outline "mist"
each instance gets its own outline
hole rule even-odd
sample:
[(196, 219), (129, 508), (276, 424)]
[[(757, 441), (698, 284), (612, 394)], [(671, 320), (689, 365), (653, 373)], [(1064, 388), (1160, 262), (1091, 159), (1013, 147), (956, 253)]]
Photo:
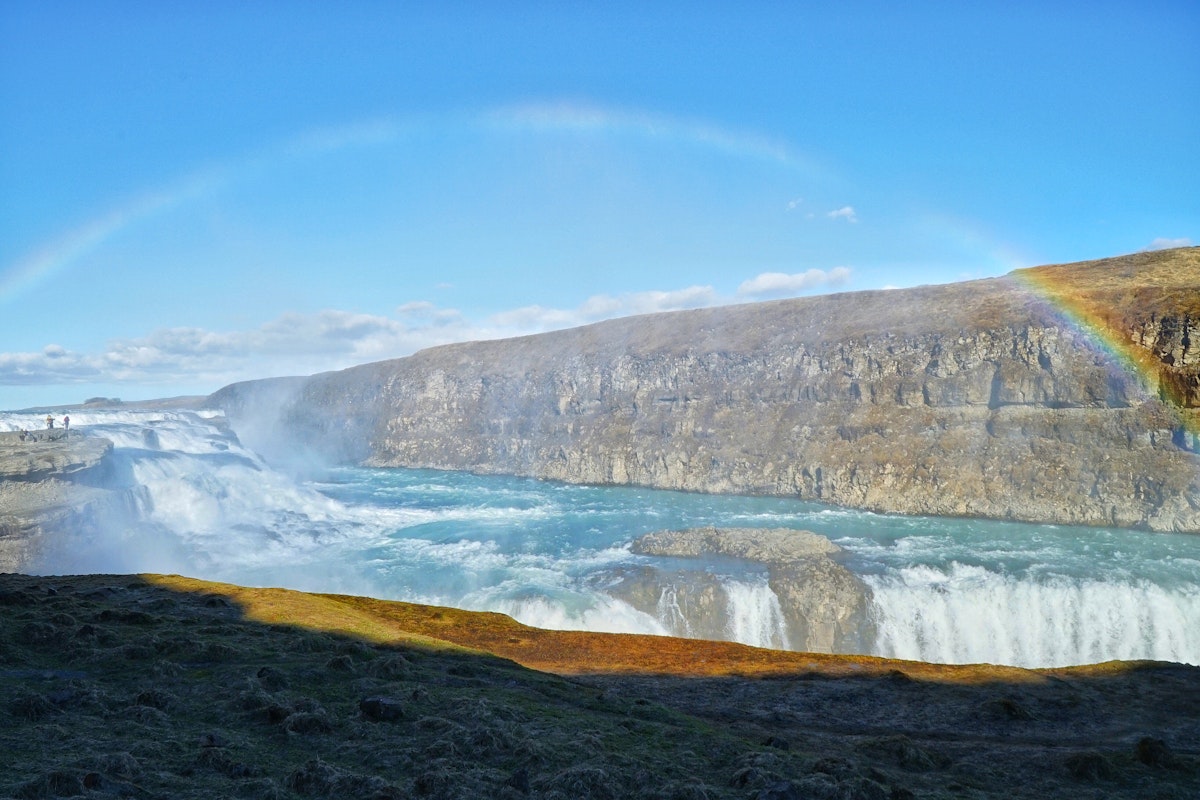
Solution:
[[(115, 446), (102, 480), (121, 499), (83, 525), (51, 536), (27, 571), (39, 574), (172, 572), (243, 585), (353, 594), (505, 613), (536, 627), (716, 637), (765, 647), (805, 649), (789, 635), (781, 602), (759, 567), (715, 557), (660, 561), (631, 553), (630, 542), (644, 533), (709, 525), (811, 530), (843, 547), (841, 562), (860, 578), (869, 597), (869, 619), (858, 652), (942, 662), (989, 662), (1038, 667), (1140, 657), (1200, 664), (1200, 546), (1200, 536), (877, 515), (785, 499), (690, 494), (634, 488), (569, 485), (530, 479), (408, 469), (377, 470), (325, 464), (308, 447), (290, 448), (285, 427), (248, 412), (234, 425), (219, 411), (110, 411), (74, 412), (73, 433), (110, 439)], [(30, 415), (0, 415), (0, 429), (30, 427)], [(633, 578), (649, 593), (643, 603), (617, 589)], [(702, 609), (694, 601), (707, 591), (714, 601)], [(272, 455), (268, 459), (248, 442), (254, 441)]]

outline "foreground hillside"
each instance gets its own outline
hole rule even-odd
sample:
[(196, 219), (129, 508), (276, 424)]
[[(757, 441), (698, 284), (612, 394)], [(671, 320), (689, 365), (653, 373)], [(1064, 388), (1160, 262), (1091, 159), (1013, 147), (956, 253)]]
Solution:
[(994, 518), (1200, 532), (1200, 464), (1196, 453), (1200, 411), (1200, 248), (1188, 248), (1019, 271), (1003, 278), (885, 292), (862, 292), (626, 318), (544, 335), (433, 348), (405, 358), (302, 379), (234, 384), (209, 398), (238, 424), (340, 461), (504, 473), (597, 484), (631, 484), (695, 491), (779, 495), (888, 512)]
[(170, 576), (0, 577), (0, 797), (343, 798), (830, 798), (1195, 797), (1200, 790), (1200, 668), (1134, 662), (1055, 670), (962, 667), (760, 650), (728, 643), (535, 630), (506, 617), (359, 598), (229, 586)]

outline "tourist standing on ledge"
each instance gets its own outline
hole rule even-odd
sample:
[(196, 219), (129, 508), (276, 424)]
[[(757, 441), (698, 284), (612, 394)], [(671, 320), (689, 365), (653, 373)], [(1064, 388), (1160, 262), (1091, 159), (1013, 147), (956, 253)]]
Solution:
[(47, 425), (47, 429), (54, 429), (54, 419), (51, 415), (47, 415), (46, 420)]
[(69, 431), (70, 419), (69, 415), (64, 415), (63, 422), (64, 438), (69, 438)]

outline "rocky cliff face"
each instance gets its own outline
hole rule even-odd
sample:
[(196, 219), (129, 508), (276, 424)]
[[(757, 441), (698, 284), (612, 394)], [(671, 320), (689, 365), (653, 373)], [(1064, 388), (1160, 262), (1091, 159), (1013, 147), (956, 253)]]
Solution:
[(782, 495), (880, 511), (1200, 531), (1200, 464), (1197, 460), (1200, 392), (1200, 248), (1189, 248), (1079, 264), (1039, 268), (996, 279), (888, 292), (863, 292), (627, 318), (526, 338), (452, 345), (287, 384), (267, 382), (231, 386), (210, 398), (236, 418), (269, 418), (307, 446), (334, 458), (383, 466), (413, 466), (525, 475), (575, 482), (641, 485), (695, 491)]
[(67, 537), (86, 538), (111, 522), (130, 519), (144, 499), (136, 487), (107, 488), (112, 484), (108, 459), (114, 445), (106, 439), (76, 436), (51, 440), (46, 432), (39, 432), (40, 441), (24, 441), (16, 433), (0, 433), (0, 572), (17, 572), (35, 567), (48, 550), (59, 546)]

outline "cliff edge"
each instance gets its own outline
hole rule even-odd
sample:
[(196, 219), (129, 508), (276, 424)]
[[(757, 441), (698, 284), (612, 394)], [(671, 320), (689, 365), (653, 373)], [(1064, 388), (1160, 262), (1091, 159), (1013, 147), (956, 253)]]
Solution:
[(14, 432), (0, 432), (0, 572), (15, 572), (36, 566), (43, 552), (65, 536), (87, 537), (114, 515), (128, 512), (137, 502), (137, 490), (129, 488), (111, 489), (109, 456), (113, 449), (112, 441), (73, 432), (68, 439), (62, 431), (38, 431), (35, 436), (24, 437)]
[(622, 318), (575, 329), (513, 339), (455, 344), (311, 378), (234, 384), (209, 398), (235, 422), (253, 420), (260, 430), (274, 427), (324, 457), (346, 462), (512, 474), (582, 483), (629, 484), (694, 491), (778, 495), (884, 512), (992, 518), (1200, 532), (1200, 248), (1181, 249), (1022, 270), (1000, 278), (902, 290), (858, 292)]

